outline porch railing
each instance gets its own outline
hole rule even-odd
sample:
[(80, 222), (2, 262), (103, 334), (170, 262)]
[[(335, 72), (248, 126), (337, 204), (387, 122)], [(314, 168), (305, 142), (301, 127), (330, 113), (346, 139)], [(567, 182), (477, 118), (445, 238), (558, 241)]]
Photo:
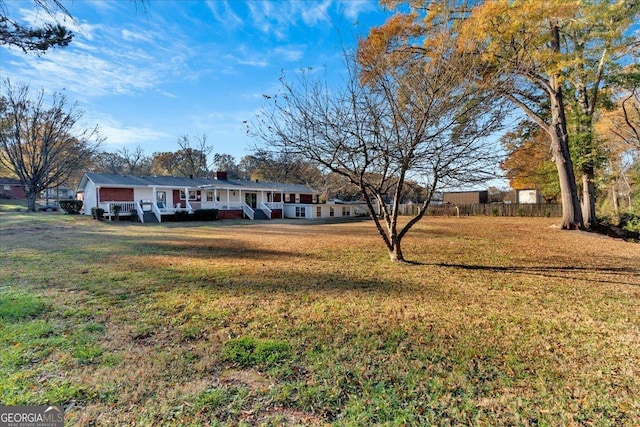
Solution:
[(243, 203), (241, 202), (217, 202), (214, 207), (220, 210), (238, 210), (243, 209)]
[(261, 202), (258, 206), (267, 216), (270, 219), (272, 219), (272, 211), (270, 207), (266, 204)]
[(244, 203), (242, 205), (243, 212), (249, 219), (254, 220), (255, 216), (255, 212), (254, 211), (248, 204)]
[(141, 202), (135, 202), (135, 205), (138, 216), (139, 221), (142, 223), (144, 223), (144, 212), (141, 204), (139, 203)]
[(119, 215), (124, 216), (129, 216), (131, 210), (136, 210), (136, 202), (130, 201), (110, 201), (106, 202), (100, 202), (98, 205), (105, 211), (105, 215), (110, 218), (115, 215), (114, 206), (120, 206), (120, 211)]
[(157, 202), (152, 202), (152, 210), (154, 214), (157, 218), (159, 223), (163, 222), (162, 221), (162, 215), (160, 210), (157, 204)]
[(278, 209), (282, 210), (283, 208), (283, 203), (281, 202), (266, 202), (268, 203), (263, 203), (269, 210), (273, 210)]

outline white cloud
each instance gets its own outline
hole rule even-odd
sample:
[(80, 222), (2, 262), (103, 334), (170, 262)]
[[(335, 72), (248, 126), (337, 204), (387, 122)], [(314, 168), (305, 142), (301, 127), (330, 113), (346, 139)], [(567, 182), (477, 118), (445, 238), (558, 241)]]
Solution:
[(357, 20), (362, 13), (374, 11), (378, 6), (370, 1), (364, 0), (344, 0), (339, 2), (339, 8), (344, 11), (344, 15), (348, 18), (353, 20)]
[(217, 1), (207, 0), (207, 6), (213, 15), (215, 20), (223, 25), (228, 28), (234, 28), (239, 27), (243, 25), (243, 21), (233, 10), (230, 5), (228, 1)]

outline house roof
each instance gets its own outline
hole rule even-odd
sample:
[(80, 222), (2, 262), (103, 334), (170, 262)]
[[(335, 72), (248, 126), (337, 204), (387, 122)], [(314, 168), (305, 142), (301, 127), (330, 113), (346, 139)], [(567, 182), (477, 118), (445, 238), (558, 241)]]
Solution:
[(0, 185), (21, 185), (20, 181), (18, 179), (5, 177), (0, 177)]
[(288, 192), (295, 193), (314, 193), (313, 190), (303, 185), (297, 184), (274, 183), (235, 179), (221, 180), (209, 178), (198, 178), (163, 176), (133, 176), (87, 172), (83, 176), (77, 190), (83, 191), (89, 181), (98, 186), (129, 187), (169, 187), (178, 188), (227, 189), (267, 190)]

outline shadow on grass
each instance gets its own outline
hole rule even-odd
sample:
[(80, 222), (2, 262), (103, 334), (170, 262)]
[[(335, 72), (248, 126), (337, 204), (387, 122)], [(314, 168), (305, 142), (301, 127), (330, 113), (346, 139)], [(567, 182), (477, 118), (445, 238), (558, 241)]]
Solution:
[(505, 273), (524, 274), (540, 276), (552, 278), (558, 278), (576, 280), (589, 280), (600, 283), (619, 284), (636, 286), (640, 286), (640, 280), (635, 282), (620, 280), (609, 280), (600, 278), (584, 277), (580, 277), (579, 273), (586, 274), (603, 274), (619, 276), (623, 276), (633, 275), (640, 278), (640, 268), (624, 267), (595, 267), (589, 268), (585, 267), (565, 266), (493, 266), (464, 264), (442, 263), (431, 264), (440, 267), (477, 271), (485, 271), (491, 273)]

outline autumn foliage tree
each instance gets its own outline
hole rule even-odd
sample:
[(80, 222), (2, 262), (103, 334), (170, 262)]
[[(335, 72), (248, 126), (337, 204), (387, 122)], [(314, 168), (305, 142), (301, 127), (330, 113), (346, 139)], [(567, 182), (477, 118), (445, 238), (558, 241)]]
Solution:
[(83, 168), (95, 153), (101, 141), (97, 128), (82, 129), (77, 126), (82, 114), (75, 105), (69, 106), (66, 96), (58, 93), (54, 94), (50, 105), (46, 104), (43, 90), (32, 100), (27, 85), (14, 86), (7, 80), (4, 85), (4, 92), (0, 102), (0, 161), (18, 177), (27, 194), (28, 208), (33, 211), (36, 209), (36, 199), (41, 192), (51, 186), (64, 184), (70, 176)]
[[(583, 138), (583, 153), (590, 154), (592, 116), (596, 109), (603, 76), (616, 58), (614, 54), (624, 47), (623, 32), (637, 19), (638, 3), (633, 1), (600, 1), (594, 2), (553, 0), (544, 2), (521, 0), (491, 0), (482, 2), (444, 1), (407, 2), (389, 0), (382, 3), (392, 7), (407, 3), (412, 13), (394, 15), (382, 26), (371, 31), (366, 41), (367, 48), (374, 56), (383, 57), (394, 66), (409, 53), (423, 57), (427, 62), (435, 59), (433, 46), (441, 43), (442, 39), (426, 36), (428, 29), (448, 21), (460, 50), (477, 55), (482, 61), (477, 77), (477, 84), (493, 85), (493, 90), (517, 107), (549, 136), (552, 157), (556, 165), (563, 204), (562, 228), (584, 228), (584, 223), (570, 148), (570, 137), (566, 112), (567, 101), (571, 99), (581, 120), (578, 130)], [(592, 162), (585, 154), (580, 160), (588, 175)], [(588, 202), (587, 225), (594, 219), (591, 210), (592, 204)]]
[(556, 167), (551, 159), (547, 135), (532, 123), (524, 122), (514, 131), (506, 133), (500, 140), (507, 154), (501, 166), (513, 190), (536, 189), (547, 203), (556, 201), (560, 193)]

